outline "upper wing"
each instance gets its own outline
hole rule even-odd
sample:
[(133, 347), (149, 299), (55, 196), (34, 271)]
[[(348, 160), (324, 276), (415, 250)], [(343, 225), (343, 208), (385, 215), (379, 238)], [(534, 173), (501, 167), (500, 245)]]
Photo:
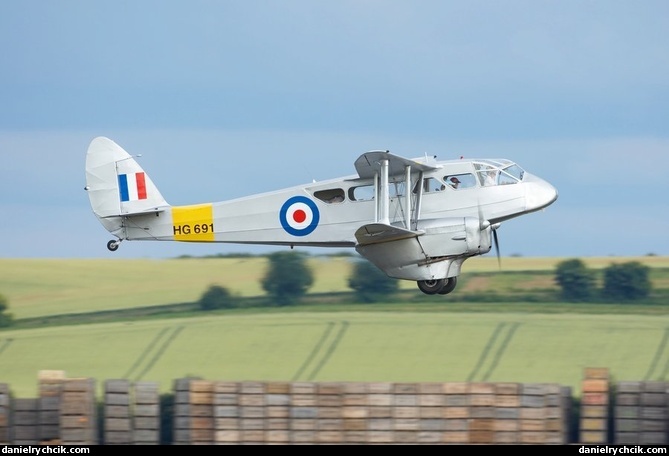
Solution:
[(417, 159), (409, 159), (402, 157), (383, 151), (371, 151), (361, 155), (354, 163), (356, 170), (361, 178), (373, 178), (380, 168), (380, 160), (388, 160), (388, 174), (392, 176), (404, 174), (407, 167), (411, 167), (412, 172), (422, 171), (423, 172), (438, 169), (438, 166), (428, 164)]

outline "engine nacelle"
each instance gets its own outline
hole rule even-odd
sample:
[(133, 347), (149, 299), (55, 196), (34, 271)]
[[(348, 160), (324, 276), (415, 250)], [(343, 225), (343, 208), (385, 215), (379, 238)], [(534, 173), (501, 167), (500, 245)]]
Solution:
[(425, 220), (419, 222), (418, 229), (423, 234), (384, 242), (356, 246), (357, 251), (391, 277), (410, 280), (433, 280), (458, 276), (463, 261), (472, 256), (489, 252), (492, 246), (492, 228), (487, 224), (482, 227), (479, 219), (470, 217), (463, 218), (448, 218)]
[(492, 231), (488, 222), (483, 227), (479, 219), (472, 217), (432, 219), (418, 221), (417, 230), (425, 232), (418, 239), (427, 257), (433, 258), (464, 255), (469, 256), (484, 254), (490, 251), (492, 246)]

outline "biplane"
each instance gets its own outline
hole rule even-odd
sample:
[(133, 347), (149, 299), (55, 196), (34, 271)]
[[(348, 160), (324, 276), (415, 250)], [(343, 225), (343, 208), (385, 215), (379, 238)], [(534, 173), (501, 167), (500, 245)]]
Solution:
[(386, 151), (370, 151), (362, 154), (354, 162), (356, 174), (223, 201), (178, 206), (169, 204), (135, 158), (107, 137), (96, 137), (89, 145), (86, 157), (86, 189), (93, 212), (105, 229), (115, 237), (106, 244), (110, 251), (116, 251), (122, 241), (164, 241), (249, 244), (296, 247), (319, 247), (354, 248), (357, 252), (391, 277), (415, 282), (422, 292), (430, 295), (447, 294), (454, 290), (464, 261), (471, 257), (488, 253), (494, 245), (499, 259), (497, 230), (505, 221), (546, 208), (558, 198), (557, 190), (548, 182), (527, 172), (515, 162), (507, 159), (469, 159), (437, 160), (435, 156), (405, 158)]

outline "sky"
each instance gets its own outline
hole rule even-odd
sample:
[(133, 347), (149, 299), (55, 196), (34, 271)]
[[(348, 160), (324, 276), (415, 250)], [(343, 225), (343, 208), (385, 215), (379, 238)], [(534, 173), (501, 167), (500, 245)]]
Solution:
[[(0, 154), (3, 163), (0, 184), (0, 258), (164, 258), (246, 252), (273, 252), (277, 247), (128, 241), (112, 254), (105, 246), (111, 237), (91, 211), (85, 187), (84, 163), (88, 143), (97, 136), (107, 136), (135, 155), (170, 204), (191, 204), (228, 199), (356, 173), (352, 163), (363, 152), (382, 149), (404, 156), (507, 158), (555, 185), (560, 196), (548, 209), (505, 222), (498, 231), (501, 256), (564, 257), (669, 255), (669, 3), (665, 0), (460, 0), (339, 0), (331, 3), (308, 0), (192, 0), (188, 1), (4, 0), (0, 3)], [(333, 253), (328, 249), (314, 249), (312, 253)]]

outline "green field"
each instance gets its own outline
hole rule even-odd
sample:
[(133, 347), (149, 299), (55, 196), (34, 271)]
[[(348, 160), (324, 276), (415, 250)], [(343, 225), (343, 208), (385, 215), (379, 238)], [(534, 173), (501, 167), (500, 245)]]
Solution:
[[(569, 312), (569, 306), (505, 305), (496, 313), (496, 304), (465, 304), (442, 299), (438, 304), (391, 303), (378, 305), (302, 306), (285, 309), (237, 310), (194, 316), (24, 329), (0, 330), (0, 382), (8, 383), (16, 397), (35, 397), (39, 370), (64, 370), (69, 377), (95, 377), (100, 385), (109, 378), (158, 381), (163, 392), (171, 391), (173, 379), (195, 375), (210, 380), (363, 381), (419, 382), (470, 381), (555, 382), (571, 387), (578, 395), (584, 367), (608, 367), (614, 380), (669, 380), (669, 312), (656, 307), (653, 315), (635, 315), (628, 304), (623, 315), (615, 305), (599, 307), (599, 313)], [(212, 283), (224, 285), (242, 296), (262, 296), (259, 280), (266, 266), (264, 258), (228, 258), (224, 259), (134, 260), (0, 260), (0, 292), (8, 298), (11, 312), (20, 318), (192, 302)], [(503, 259), (504, 275), (486, 274), (463, 282), (456, 292), (489, 288), (555, 287), (549, 272), (560, 259)], [(344, 292), (350, 258), (310, 258), (317, 276), (313, 292)], [(497, 272), (495, 258), (475, 258), (466, 263), (463, 272)], [(659, 271), (668, 267), (668, 258), (644, 257), (642, 261)], [(613, 259), (594, 259), (591, 267), (605, 268)], [(656, 283), (667, 284), (666, 273), (656, 274)], [(407, 282), (406, 287), (420, 294), (414, 284)]]
[(375, 312), (297, 312), (253, 315), (226, 315), (22, 330), (0, 332), (0, 381), (8, 383), (16, 396), (36, 396), (38, 370), (63, 370), (71, 377), (93, 377), (100, 380), (121, 378), (158, 381), (163, 391), (169, 391), (175, 378), (198, 376), (210, 380), (362, 381), (422, 382), (461, 381), (556, 382), (571, 387), (577, 395), (584, 367), (608, 367), (615, 380), (667, 380), (669, 357), (666, 335), (669, 330), (669, 317), (594, 315), (499, 314)]
[[(265, 257), (245, 258), (179, 259), (154, 260), (84, 259), (57, 260), (43, 259), (0, 259), (0, 293), (8, 299), (11, 311), (17, 319), (55, 315), (141, 307), (197, 301), (210, 285), (218, 284), (243, 297), (264, 296), (260, 283), (268, 264)], [(502, 262), (502, 274), (494, 274), (499, 270), (495, 257), (478, 257), (467, 260), (464, 264), (458, 287), (446, 302), (457, 298), (457, 294), (478, 291), (543, 288), (556, 289), (551, 272), (562, 258), (504, 258)], [(351, 270), (352, 258), (340, 257), (311, 257), (308, 261), (314, 272), (315, 282), (309, 293), (325, 293), (349, 291), (346, 284)], [(614, 262), (638, 260), (655, 269), (669, 269), (669, 257), (615, 258), (584, 258), (587, 265), (594, 269), (600, 269)], [(669, 273), (656, 278), (657, 286), (669, 289)], [(415, 282), (400, 281), (402, 289), (417, 291)], [(491, 272), (485, 276), (470, 277), (468, 273)], [(542, 274), (524, 274), (528, 271)]]

